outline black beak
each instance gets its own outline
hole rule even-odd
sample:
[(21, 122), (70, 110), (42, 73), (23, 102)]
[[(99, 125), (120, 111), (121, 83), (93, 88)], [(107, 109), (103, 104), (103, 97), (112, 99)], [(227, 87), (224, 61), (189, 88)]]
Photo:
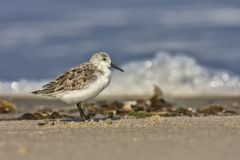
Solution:
[(116, 64), (111, 63), (111, 67), (112, 67), (122, 72), (124, 72), (124, 70), (115, 65)]

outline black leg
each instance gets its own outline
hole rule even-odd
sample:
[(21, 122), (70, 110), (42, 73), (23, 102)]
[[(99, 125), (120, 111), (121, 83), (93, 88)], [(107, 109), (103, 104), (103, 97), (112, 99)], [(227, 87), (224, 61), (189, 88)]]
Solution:
[(82, 103), (77, 103), (77, 105), (80, 115), (81, 118), (88, 119), (89, 117), (85, 115), (84, 111), (82, 109)]

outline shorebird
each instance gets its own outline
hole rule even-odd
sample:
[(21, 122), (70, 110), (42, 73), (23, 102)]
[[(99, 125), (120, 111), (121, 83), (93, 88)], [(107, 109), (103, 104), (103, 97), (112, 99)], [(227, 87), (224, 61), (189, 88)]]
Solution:
[(55, 79), (42, 87), (42, 89), (32, 92), (33, 94), (47, 96), (55, 98), (65, 102), (69, 104), (76, 104), (80, 114), (80, 118), (88, 119), (82, 108), (82, 103), (83, 103), (95, 97), (108, 86), (111, 80), (111, 73), (110, 66), (124, 73), (124, 70), (113, 64), (109, 55), (105, 52), (99, 52), (94, 54), (93, 54), (89, 62), (86, 62), (70, 69), (66, 71)]

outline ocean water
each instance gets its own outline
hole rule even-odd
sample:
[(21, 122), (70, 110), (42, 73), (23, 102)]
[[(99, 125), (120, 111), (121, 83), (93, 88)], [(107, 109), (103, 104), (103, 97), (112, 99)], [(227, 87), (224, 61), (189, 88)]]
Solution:
[(200, 1), (188, 0), (174, 1), (154, 0), (134, 0), (130, 1), (124, 0), (116, 2), (105, 0), (97, 2), (54, 0), (50, 1), (44, 0), (39, 1), (25, 0), (20, 1), (16, 0), (8, 1), (0, 0), (0, 94), (26, 94), (39, 87), (65, 70), (87, 60), (95, 51), (108, 51), (114, 62), (122, 66), (127, 72), (121, 73), (114, 71), (112, 82), (103, 94), (120, 95), (140, 95), (152, 93), (153, 84), (160, 86), (166, 94), (172, 95), (205, 94), (240, 94), (240, 72), (239, 68), (240, 54), (240, 0), (204, 0)]

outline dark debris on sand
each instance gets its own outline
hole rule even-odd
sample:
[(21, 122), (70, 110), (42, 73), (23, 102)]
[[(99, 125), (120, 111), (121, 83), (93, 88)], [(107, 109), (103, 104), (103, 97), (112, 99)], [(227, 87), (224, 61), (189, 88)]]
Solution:
[(149, 100), (145, 100), (141, 99), (135, 101), (134, 104), (118, 102), (106, 103), (108, 102), (102, 102), (98, 104), (90, 104), (86, 107), (91, 117), (93, 117), (96, 115), (101, 114), (110, 117), (114, 115), (127, 116), (133, 116), (139, 118), (150, 117), (148, 116), (156, 115), (168, 117), (179, 116), (215, 116), (213, 115), (221, 116), (225, 116), (238, 115), (240, 114), (236, 111), (230, 110), (226, 110), (223, 106), (219, 105), (212, 105), (198, 109), (181, 107), (174, 107), (174, 105), (164, 99), (163, 93), (159, 87), (155, 86), (154, 90), (154, 94)]
[[(185, 116), (215, 116), (213, 115), (221, 116), (225, 116), (238, 115), (239, 113), (235, 111), (231, 110), (226, 110), (223, 106), (219, 105), (212, 105), (198, 109), (182, 107), (176, 107), (172, 104), (164, 99), (163, 93), (159, 87), (155, 86), (154, 90), (154, 94), (149, 100), (139, 99), (133, 102), (119, 102), (117, 101), (109, 103), (105, 102), (101, 102), (94, 104), (87, 104), (85, 107), (86, 111), (87, 111), (91, 118), (93, 118), (99, 115), (110, 118), (117, 115), (118, 116), (133, 116), (137, 118), (141, 118), (148, 117), (155, 115), (164, 116), (164, 117)], [(77, 110), (74, 111), (77, 112)]]

